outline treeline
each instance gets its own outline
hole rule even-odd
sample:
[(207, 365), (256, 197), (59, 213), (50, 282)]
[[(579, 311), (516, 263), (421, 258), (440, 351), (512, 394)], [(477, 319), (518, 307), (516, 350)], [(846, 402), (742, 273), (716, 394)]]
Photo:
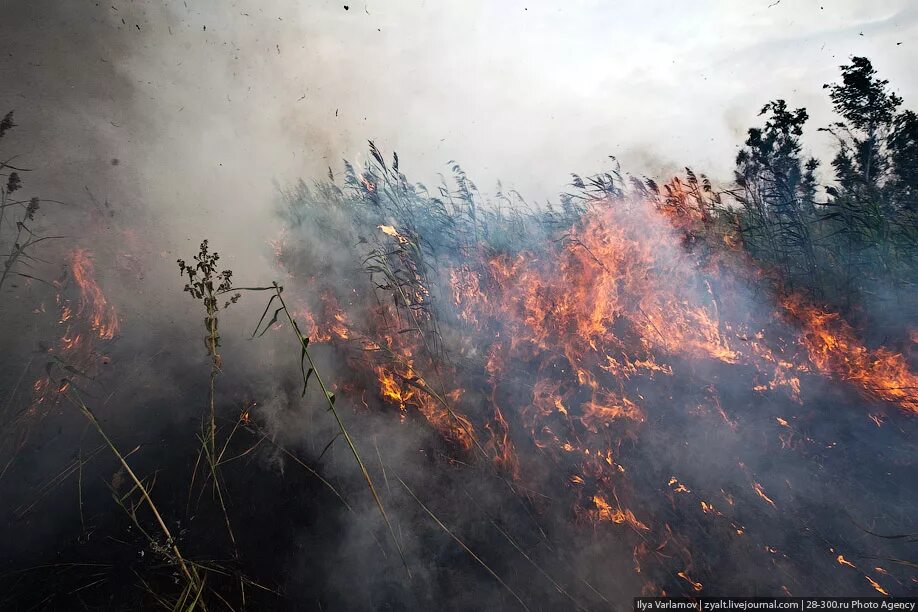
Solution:
[(801, 139), (808, 116), (805, 108), (792, 109), (781, 99), (767, 103), (759, 114), (765, 118), (764, 126), (749, 129), (747, 139), (736, 160), (735, 188), (730, 191), (738, 233), (747, 252), (767, 269), (771, 269), (786, 289), (808, 292), (813, 298), (849, 311), (854, 304), (877, 304), (879, 299), (914, 307), (918, 234), (918, 114), (901, 108), (903, 102), (877, 74), (868, 58), (856, 57), (841, 67), (841, 81), (825, 85), (839, 121), (819, 129), (833, 136), (837, 145), (831, 164), (834, 184), (820, 188), (815, 174), (821, 161), (803, 156)]

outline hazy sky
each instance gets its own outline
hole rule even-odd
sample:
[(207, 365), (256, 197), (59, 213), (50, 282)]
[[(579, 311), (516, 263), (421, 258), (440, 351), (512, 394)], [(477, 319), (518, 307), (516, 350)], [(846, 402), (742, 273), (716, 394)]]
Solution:
[(41, 159), (54, 166), (52, 188), (81, 195), (84, 185), (118, 205), (128, 200), (182, 235), (198, 236), (220, 214), (219, 224), (234, 239), (246, 237), (270, 208), (276, 179), (282, 183), (340, 168), (340, 158), (359, 160), (371, 138), (387, 153), (397, 149), (408, 177), (429, 182), (452, 158), (460, 162), (483, 190), (491, 190), (498, 178), (530, 197), (545, 199), (562, 190), (572, 171), (584, 174), (604, 169), (607, 155), (617, 155), (627, 170), (661, 177), (685, 165), (728, 179), (737, 148), (764, 103), (779, 96), (810, 109), (807, 143), (821, 153), (828, 141), (815, 130), (832, 120), (823, 83), (837, 79), (839, 65), (853, 55), (867, 55), (913, 109), (918, 100), (914, 66), (918, 51), (918, 4), (912, 0), (577, 1), (430, 1), (174, 0), (167, 2), (14, 0), (4, 14), (1, 106), (17, 109), (19, 140), (3, 142), (28, 159)]
[[(918, 6), (908, 0), (871, 2), (762, 1), (734, 2), (360, 2), (345, 10), (339, 2), (293, 2), (239, 3), (232, 9), (172, 3), (172, 36), (152, 38), (124, 67), (150, 83), (148, 97), (172, 104), (161, 109), (163, 122), (185, 123), (173, 113), (182, 106), (208, 115), (196, 130), (206, 143), (234, 137), (259, 149), (268, 148), (286, 172), (361, 154), (369, 138), (386, 150), (400, 150), (405, 167), (429, 172), (456, 158), (485, 186), (500, 177), (542, 197), (556, 193), (569, 172), (598, 170), (608, 154), (618, 155), (630, 169), (649, 172), (690, 164), (714, 173), (728, 174), (737, 145), (763, 103), (777, 96), (812, 109), (811, 131), (830, 120), (823, 83), (837, 78), (837, 66), (853, 54), (867, 54), (907, 100), (917, 98), (913, 66), (918, 38)], [(164, 21), (148, 14), (149, 28), (162, 32)]]

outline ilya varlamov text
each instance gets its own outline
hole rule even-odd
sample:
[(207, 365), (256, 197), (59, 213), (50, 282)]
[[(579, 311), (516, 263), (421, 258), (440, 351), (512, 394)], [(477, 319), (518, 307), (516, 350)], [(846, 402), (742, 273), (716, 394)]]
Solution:
[(724, 610), (868, 610), (914, 612), (918, 604), (918, 600), (912, 598), (894, 600), (878, 598), (788, 598), (708, 598), (686, 599), (662, 598), (637, 598), (634, 602), (634, 611), (639, 612), (650, 612), (656, 610), (697, 610), (705, 612), (714, 612)]

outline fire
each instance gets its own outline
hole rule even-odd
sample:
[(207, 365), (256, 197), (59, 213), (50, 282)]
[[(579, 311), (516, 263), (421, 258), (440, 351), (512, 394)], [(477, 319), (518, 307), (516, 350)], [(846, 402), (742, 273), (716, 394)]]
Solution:
[(885, 596), (889, 596), (889, 594), (886, 590), (882, 588), (882, 586), (869, 576), (864, 576), (869, 583), (876, 591)]
[(591, 499), (596, 509), (590, 510), (590, 516), (596, 521), (609, 521), (616, 524), (626, 523), (637, 530), (645, 531), (649, 530), (649, 527), (637, 519), (631, 510), (623, 509), (619, 507), (613, 508), (602, 495), (598, 494)]
[[(489, 445), (494, 457), (494, 462), (508, 473), (515, 480), (520, 479), (520, 466), (510, 434), (510, 426), (500, 409), (495, 402), (494, 407), (494, 417), (491, 423), (485, 425), (491, 436)], [(578, 476), (572, 476), (572, 483), (577, 484)], [(579, 479), (581, 484), (583, 479)]]
[(32, 401), (27, 411), (27, 415), (38, 415), (46, 413), (70, 386), (69, 373), (78, 372), (87, 377), (93, 376), (98, 370), (99, 364), (108, 364), (108, 359), (98, 353), (96, 342), (111, 340), (119, 330), (117, 313), (96, 281), (95, 270), (89, 250), (78, 248), (69, 253), (68, 259), (70, 274), (76, 289), (77, 297), (70, 299), (65, 277), (54, 282), (58, 292), (56, 299), (59, 309), (58, 323), (62, 328), (56, 346), (46, 349), (67, 374), (64, 378), (56, 381), (50, 367), (45, 375), (35, 380), (32, 386)]
[(74, 280), (78, 286), (81, 298), (78, 313), (86, 313), (92, 330), (96, 332), (99, 338), (108, 340), (112, 339), (117, 332), (119, 326), (114, 307), (109, 304), (104, 294), (95, 279), (95, 272), (91, 257), (86, 249), (78, 248), (73, 251), (70, 256), (70, 265)]
[[(665, 199), (593, 200), (572, 225), (536, 246), (493, 250), (470, 240), (449, 254), (421, 248), (410, 219), (379, 217), (372, 221), (370, 281), (332, 289), (321, 285), (312, 303), (297, 312), (314, 342), (327, 342), (349, 360), (351, 389), (368, 389), (380, 408), (397, 414), (402, 421), (427, 424), (454, 452), (483, 458), (508, 481), (536, 491), (547, 473), (558, 473), (566, 511), (593, 526), (630, 537), (636, 572), (677, 577), (698, 593), (711, 566), (693, 563), (688, 539), (670, 527), (667, 504), (684, 516), (703, 517), (708, 534), (740, 539), (773, 561), (791, 556), (767, 545), (749, 518), (750, 508), (778, 505), (744, 464), (729, 467), (745, 476), (746, 488), (706, 490), (703, 480), (694, 480), (691, 489), (674, 476), (661, 482), (635, 470), (628, 460), (664, 419), (707, 419), (698, 430), (741, 440), (752, 413), (780, 405), (782, 412), (764, 412), (764, 421), (780, 428), (779, 441), (769, 436), (775, 452), (797, 452), (801, 444), (812, 444), (804, 414), (793, 413), (826, 376), (855, 384), (870, 400), (892, 402), (915, 413), (918, 382), (902, 356), (884, 348), (868, 349), (839, 316), (811, 307), (799, 296), (781, 300), (775, 309), (756, 309), (747, 281), (757, 277), (727, 238), (726, 254), (701, 256), (684, 247), (686, 236), (708, 213), (689, 204), (683, 185), (675, 184)], [(739, 406), (734, 387), (748, 392)], [(650, 593), (662, 590), (648, 582)]]
[(682, 571), (677, 573), (678, 576), (684, 580), (689, 583), (696, 592), (700, 592), (703, 588), (702, 583), (692, 580), (685, 571)]
[(836, 559), (839, 564), (841, 565), (845, 565), (856, 569), (856, 566), (847, 560), (843, 555), (839, 554)]
[[(424, 381), (415, 375), (411, 361), (404, 366), (403, 372), (392, 371), (382, 367), (377, 368), (380, 394), (388, 402), (397, 406), (402, 413), (407, 413), (411, 408), (420, 414), (438, 431), (446, 438), (451, 440), (464, 450), (470, 449), (475, 441), (474, 427), (468, 419), (451, 409), (445, 399), (435, 397), (426, 391)], [(462, 390), (454, 390), (447, 395), (448, 400), (455, 403), (461, 395)]]
[(839, 315), (805, 304), (799, 296), (790, 296), (781, 303), (790, 315), (801, 321), (804, 327), (804, 333), (800, 341), (806, 350), (810, 361), (819, 372), (853, 383), (866, 395), (899, 405), (904, 410), (918, 414), (918, 374), (911, 372), (903, 356), (884, 347), (871, 350), (858, 340), (854, 331)]
[(765, 493), (763, 486), (757, 482), (753, 482), (753, 489), (758, 496), (772, 506), (776, 508), (774, 501), (769, 497)]
[(376, 191), (377, 185), (369, 180), (364, 176), (360, 174), (359, 180), (366, 190), (371, 193)]
[[(337, 299), (330, 291), (325, 291), (321, 294), (319, 307), (313, 309), (299, 304), (294, 311), (294, 318), (298, 321), (301, 331), (313, 342), (345, 341), (350, 339), (351, 335), (350, 325), (346, 312), (341, 308)], [(321, 328), (316, 321), (317, 315), (322, 323)]]
[(591, 401), (585, 402), (582, 406), (583, 414), (581, 420), (586, 428), (595, 432), (599, 426), (607, 426), (611, 421), (619, 419), (628, 419), (642, 422), (643, 416), (636, 404), (627, 398), (622, 399), (611, 403)]

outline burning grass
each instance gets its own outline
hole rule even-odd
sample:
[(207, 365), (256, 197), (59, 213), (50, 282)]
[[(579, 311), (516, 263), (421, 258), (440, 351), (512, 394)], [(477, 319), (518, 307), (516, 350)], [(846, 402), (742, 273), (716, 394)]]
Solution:
[[(347, 165), (343, 185), (330, 179), (283, 194), (285, 233), (272, 244), (280, 279), (272, 285), (236, 288), (205, 240), (191, 266), (179, 261), (187, 292), (203, 306), (208, 382), (183, 380), (182, 398), (202, 396), (201, 430), (180, 448), (188, 464), (161, 477), (144, 443), (118, 443), (91, 403), (137, 398), (133, 389), (103, 395), (107, 349), (131, 331), (97, 277), (92, 252), (81, 246), (70, 251), (65, 272), (54, 284), (58, 343), (43, 349), (48, 365), (35, 382), (23, 423), (38, 422), (62, 406), (77, 409), (105, 444), (69, 462), (18, 509), (17, 521), (29, 517), (66, 478), (78, 473), (79, 521), (87, 542), (98, 515), (84, 519), (83, 470), (107, 448), (118, 463), (105, 486), (136, 533), (106, 537), (153, 560), (129, 563), (140, 590), (124, 600), (177, 609), (302, 605), (286, 584), (285, 561), (257, 559), (275, 520), (286, 545), (302, 513), (348, 517), (360, 537), (333, 523), (312, 563), (327, 570), (340, 539), (357, 538), (361, 557), (373, 557), (365, 604), (423, 608), (447, 596), (463, 602), (464, 577), (496, 587), (494, 600), (508, 605), (603, 609), (636, 594), (813, 593), (899, 594), (915, 588), (907, 537), (879, 536), (878, 525), (907, 531), (913, 492), (898, 490), (912, 472), (916, 378), (903, 351), (865, 341), (857, 327), (807, 294), (772, 282), (774, 270), (754, 263), (743, 248), (744, 230), (706, 178), (691, 174), (662, 186), (612, 173), (575, 179), (558, 207), (528, 207), (517, 195), (500, 193), (489, 202), (456, 164), (453, 180), (432, 192), (407, 178), (371, 144), (371, 162), (359, 170)], [(226, 325), (226, 309), (243, 295), (268, 297), (251, 334)], [(280, 327), (296, 339), (294, 367), (263, 367), (250, 355), (273, 351)], [(310, 448), (283, 424), (321, 416)], [(317, 599), (357, 607), (357, 594), (333, 594), (317, 580)], [(28, 442), (27, 427), (5, 441), (9, 466)], [(87, 581), (72, 592), (88, 592), (114, 576), (110, 564)], [(252, 337), (252, 345), (224, 356), (223, 336)], [(306, 499), (287, 486), (293, 470), (308, 480)], [(254, 460), (289, 469), (270, 483)], [(380, 588), (376, 581), (395, 565), (402, 577)], [(286, 388), (285, 395), (252, 381), (259, 376)], [(333, 459), (338, 446), (346, 447), (347, 462)]]
[[(805, 434), (820, 418), (875, 423), (879, 413), (898, 420), (914, 413), (915, 379), (903, 355), (885, 347), (869, 349), (844, 319), (777, 285), (761, 291), (768, 276), (739, 250), (742, 234), (706, 179), (675, 180), (662, 189), (612, 173), (573, 182), (580, 191), (562, 199), (562, 210), (525, 211), (518, 207), (485, 202), (459, 168), (455, 168), (456, 190), (443, 185), (433, 197), (424, 186), (412, 185), (371, 146), (374, 161), (360, 172), (349, 168), (343, 188), (330, 181), (289, 194), (285, 214), (290, 227), (276, 252), (303, 311), (318, 328), (340, 329), (324, 339), (348, 364), (343, 385), (364, 395), (373, 390), (377, 408), (426, 425), (439, 434), (458, 456), (498, 475), (531, 504), (536, 517), (565, 506), (572, 522), (627, 530), (645, 593), (695, 593), (717, 578), (717, 564), (685, 522), (693, 511), (677, 502), (664, 485), (679, 481), (646, 472), (661, 435), (671, 444), (695, 445), (690, 436), (718, 437), (731, 446), (753, 445), (760, 452), (792, 452), (807, 462), (838, 443)], [(795, 518), (763, 517), (799, 505), (804, 480), (764, 483), (739, 454), (733, 466), (719, 465), (720, 477), (731, 489), (702, 485), (723, 501), (700, 499), (694, 506), (698, 521), (715, 521), (702, 532), (729, 542), (777, 571), (767, 582), (775, 592), (806, 590), (785, 560), (774, 566), (770, 530), (806, 530), (798, 508)], [(362, 261), (365, 275), (343, 274), (327, 256), (326, 236), (351, 247), (352, 261)], [(868, 407), (820, 408), (827, 387), (857, 391)], [(797, 431), (798, 436), (761, 438), (762, 418)], [(551, 504), (521, 492), (550, 491)], [(717, 478), (695, 473), (702, 482)]]

